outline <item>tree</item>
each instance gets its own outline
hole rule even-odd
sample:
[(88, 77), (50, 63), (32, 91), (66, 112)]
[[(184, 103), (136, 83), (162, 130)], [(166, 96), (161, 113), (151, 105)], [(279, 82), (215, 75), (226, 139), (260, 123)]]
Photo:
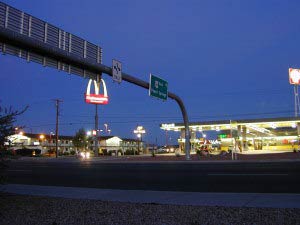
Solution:
[(73, 143), (74, 147), (75, 147), (80, 150), (85, 150), (88, 145), (88, 140), (85, 129), (83, 128), (82, 128), (78, 130), (75, 135), (73, 139)]
[(5, 142), (9, 140), (6, 139), (11, 135), (14, 134), (14, 129), (13, 125), (16, 121), (16, 117), (24, 113), (28, 108), (28, 106), (27, 106), (22, 110), (21, 111), (17, 110), (13, 110), (12, 107), (7, 108), (5, 107), (1, 107), (0, 105), (0, 150), (2, 150), (5, 148), (4, 145)]
[(8, 108), (2, 107), (0, 105), (0, 179), (0, 183), (3, 183), (5, 179), (4, 174), (3, 176), (4, 171), (8, 166), (6, 162), (5, 155), (6, 151), (1, 151), (5, 149), (5, 145), (3, 144), (8, 141), (7, 139), (10, 135), (14, 134), (14, 129), (13, 125), (16, 121), (16, 117), (20, 115), (26, 111), (28, 107), (29, 106), (25, 107), (22, 111), (13, 110), (12, 107)]

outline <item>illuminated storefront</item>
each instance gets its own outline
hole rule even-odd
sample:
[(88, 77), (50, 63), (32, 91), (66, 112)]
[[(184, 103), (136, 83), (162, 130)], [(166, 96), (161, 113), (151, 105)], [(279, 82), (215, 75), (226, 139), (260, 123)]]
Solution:
[[(291, 150), (298, 149), (300, 129), (300, 118), (290, 117), (288, 118), (274, 118), (258, 119), (236, 120), (210, 121), (191, 123), (189, 124), (191, 135), (191, 150), (192, 152), (199, 148), (199, 143), (200, 143), (207, 139), (216, 143), (212, 148), (218, 150), (229, 150), (234, 147), (240, 151), (255, 150)], [(161, 129), (169, 131), (180, 132), (180, 138), (178, 139), (178, 143), (183, 150), (184, 148), (185, 136), (184, 124), (180, 123), (173, 123), (171, 124), (161, 124)], [(206, 136), (206, 132), (213, 132), (216, 138), (213, 140)]]

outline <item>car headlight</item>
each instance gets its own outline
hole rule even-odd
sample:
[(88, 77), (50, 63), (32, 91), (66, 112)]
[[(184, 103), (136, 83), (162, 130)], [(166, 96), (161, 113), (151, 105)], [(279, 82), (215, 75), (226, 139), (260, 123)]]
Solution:
[(80, 153), (81, 157), (85, 158), (85, 156), (84, 152), (82, 152)]
[(87, 152), (86, 154), (86, 158), (90, 158), (90, 152)]

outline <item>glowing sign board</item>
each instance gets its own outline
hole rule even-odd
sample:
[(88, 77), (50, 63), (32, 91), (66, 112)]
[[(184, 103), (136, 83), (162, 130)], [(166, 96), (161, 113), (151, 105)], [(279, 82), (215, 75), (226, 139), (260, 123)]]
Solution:
[(297, 69), (289, 68), (289, 80), (290, 84), (299, 85), (300, 83), (300, 69)]
[[(103, 94), (99, 94), (100, 83), (98, 83), (94, 80), (90, 79), (88, 84), (87, 89), (85, 96), (85, 102), (89, 104), (100, 104), (105, 105), (103, 104), (108, 104), (108, 98), (107, 91), (105, 83), (103, 79), (101, 79), (101, 82), (103, 86)], [(90, 87), (93, 80), (95, 91), (94, 95), (93, 93), (90, 93)]]
[(231, 138), (231, 135), (229, 134), (220, 134), (217, 136), (221, 139), (226, 138)]

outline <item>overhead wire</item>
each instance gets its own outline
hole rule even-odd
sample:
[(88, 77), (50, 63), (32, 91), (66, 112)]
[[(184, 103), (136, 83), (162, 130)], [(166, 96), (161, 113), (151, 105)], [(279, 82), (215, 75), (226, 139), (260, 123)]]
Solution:
[[(159, 119), (144, 120), (138, 119), (140, 120), (123, 120), (119, 121), (109, 120), (105, 120), (106, 123), (111, 124), (119, 124), (142, 123), (160, 123), (162, 122), (161, 118), (157, 118)], [(221, 117), (226, 118), (231, 117), (231, 118), (239, 116), (244, 116), (265, 115), (272, 115), (288, 113), (292, 113), (294, 111), (288, 110), (284, 111), (271, 112), (255, 113), (250, 113), (238, 114), (224, 115)], [(94, 123), (91, 118), (91, 121), (81, 121), (61, 122), (60, 125), (62, 126), (83, 125), (93, 125)], [(215, 118), (219, 118), (222, 116), (218, 115), (202, 115), (204, 116), (196, 117), (191, 117), (190, 121), (202, 118), (202, 119)], [(32, 127), (39, 127), (54, 126), (55, 124), (56, 123), (52, 123), (48, 124), (44, 124), (29, 126)], [(173, 120), (169, 119), (165, 121), (179, 122), (182, 121), (182, 118), (179, 117)], [(143, 118), (146, 119), (147, 117)]]

